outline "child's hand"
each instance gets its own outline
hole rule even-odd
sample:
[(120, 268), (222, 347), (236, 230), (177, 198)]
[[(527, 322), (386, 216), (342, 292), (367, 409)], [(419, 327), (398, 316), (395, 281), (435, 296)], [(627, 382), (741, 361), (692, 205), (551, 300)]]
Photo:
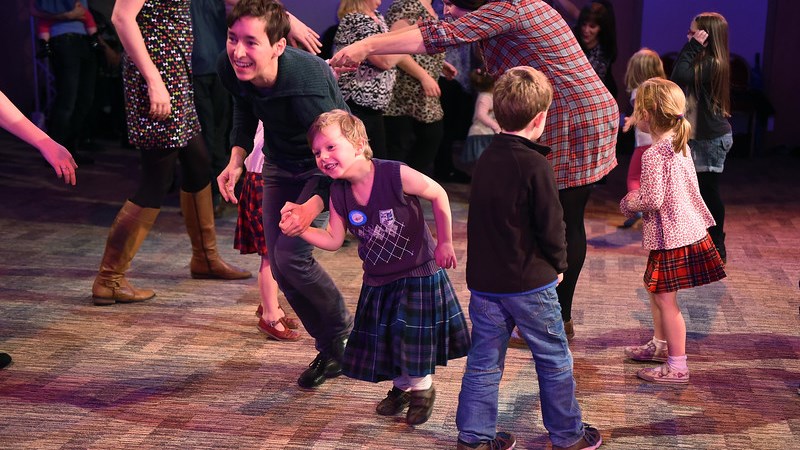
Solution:
[(299, 204), (287, 201), (280, 211), (281, 217), (279, 227), (284, 234), (291, 237), (297, 237), (307, 230), (313, 221), (322, 211), (324, 206), (317, 195), (304, 203)]
[(563, 273), (559, 273), (557, 277), (557, 285), (558, 285), (563, 281), (563, 277), (564, 277)]
[(636, 122), (632, 116), (627, 116), (624, 118), (623, 131), (624, 132), (628, 132), (632, 127), (636, 125)]
[(439, 267), (447, 269), (451, 268), (455, 269), (457, 265), (457, 262), (452, 243), (440, 243), (436, 246), (434, 254), (436, 263)]

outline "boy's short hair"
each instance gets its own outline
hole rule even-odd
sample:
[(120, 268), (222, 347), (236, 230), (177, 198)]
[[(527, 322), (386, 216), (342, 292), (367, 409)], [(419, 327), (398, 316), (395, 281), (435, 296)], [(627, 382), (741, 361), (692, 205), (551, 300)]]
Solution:
[(529, 66), (519, 66), (507, 70), (495, 83), (493, 94), (493, 107), (495, 118), (503, 130), (512, 132), (522, 130), (532, 121), (537, 114), (548, 109), (552, 103), (553, 91), (551, 84), (543, 73)]
[(263, 19), (266, 23), (265, 30), (266, 34), (271, 45), (288, 36), (290, 29), (290, 20), (287, 11), (280, 1), (276, 0), (240, 0), (227, 16), (226, 22), (229, 29), (239, 20), (244, 17), (251, 17)]
[(368, 138), (364, 124), (359, 118), (348, 112), (340, 109), (335, 109), (328, 112), (321, 114), (311, 125), (307, 133), (307, 139), (310, 147), (314, 138), (325, 128), (332, 125), (337, 125), (345, 139), (357, 148), (363, 144), (363, 154), (366, 159), (372, 159), (373, 153), (368, 142)]

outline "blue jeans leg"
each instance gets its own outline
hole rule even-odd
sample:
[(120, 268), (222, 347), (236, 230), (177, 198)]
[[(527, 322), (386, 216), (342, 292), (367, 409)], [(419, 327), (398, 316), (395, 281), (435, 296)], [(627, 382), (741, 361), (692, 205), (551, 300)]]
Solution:
[(513, 319), (498, 300), (472, 293), (469, 305), (469, 312), (472, 325), (472, 345), (469, 352), (459, 397), (456, 420), (460, 441), (474, 443), (495, 439), (497, 425), (499, 385), (503, 374), (505, 357), (510, 333), (513, 328)]
[(468, 356), (467, 367), (463, 378), (456, 421), (459, 431), (459, 439), (470, 444), (495, 438), (496, 430), (498, 389), (504, 366), (504, 360), (510, 333), (516, 323), (522, 336), (531, 348), (538, 377), (543, 422), (550, 435), (553, 445), (568, 447), (582, 438), (584, 433), (581, 418), (581, 410), (575, 398), (575, 383), (572, 370), (572, 359), (567, 343), (555, 288), (551, 288), (537, 293), (510, 297), (490, 297), (473, 294), (470, 301), (470, 318), (472, 322), (472, 347)]
[(508, 297), (503, 299), (503, 305), (513, 316), (520, 331), (520, 336), (525, 339), (531, 349), (537, 374), (543, 423), (548, 432), (553, 445), (564, 447), (570, 446), (580, 440), (584, 434), (581, 416), (581, 410), (575, 396), (575, 381), (573, 375), (573, 359), (567, 343), (558, 296), (554, 287), (536, 293), (517, 297)]

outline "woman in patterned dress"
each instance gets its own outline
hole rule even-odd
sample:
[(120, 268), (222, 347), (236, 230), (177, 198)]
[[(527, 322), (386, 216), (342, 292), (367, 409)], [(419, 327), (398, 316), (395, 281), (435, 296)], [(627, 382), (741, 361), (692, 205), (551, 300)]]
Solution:
[[(441, 92), (437, 80), (445, 65), (454, 72), (453, 66), (445, 62), (445, 52), (430, 55), (424, 54), (414, 55), (411, 59), (422, 71), (416, 71), (414, 66), (400, 64), (391, 101), (385, 113), (387, 134), (388, 159), (402, 161), (418, 171), (429, 174), (443, 136), (443, 111), (440, 100)], [(402, 29), (415, 25), (419, 19), (437, 19), (430, 0), (395, 0), (387, 12), (387, 22), (392, 30)]]
[(160, 211), (160, 207), (172, 181), (176, 160), (180, 160), (182, 173), (180, 200), (182, 213), (192, 245), (190, 269), (193, 278), (241, 279), (251, 277), (250, 272), (231, 266), (221, 259), (217, 251), (210, 182), (211, 178), (209, 157), (204, 144), (194, 104), (191, 76), (192, 28), (189, 8), (190, 0), (117, 0), (111, 19), (124, 47), (123, 72), (129, 140), (141, 152), (141, 178), (137, 191), (122, 207), (111, 227), (99, 271), (92, 288), (93, 301), (98, 306), (147, 300), (156, 294), (150, 289), (135, 289), (125, 278), (125, 272)]
[[(391, 98), (396, 76), (395, 64), (399, 58), (391, 56), (375, 56), (367, 58), (354, 72), (341, 73), (337, 81), (343, 96), (352, 113), (361, 119), (365, 124), (371, 147), (377, 158), (386, 158), (386, 134), (383, 113)], [(389, 32), (383, 15), (377, 10), (382, 0), (341, 0), (338, 11), (339, 23), (334, 39), (334, 51), (372, 35)], [(406, 54), (400, 57), (410, 58)]]

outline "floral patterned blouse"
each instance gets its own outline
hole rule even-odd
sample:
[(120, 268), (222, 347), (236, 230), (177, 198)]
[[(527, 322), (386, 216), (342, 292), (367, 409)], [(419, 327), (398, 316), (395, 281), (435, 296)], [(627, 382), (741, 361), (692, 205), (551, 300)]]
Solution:
[(620, 206), (622, 213), (627, 217), (631, 217), (638, 211), (643, 212), (643, 248), (651, 250), (674, 249), (692, 244), (703, 238), (707, 233), (707, 228), (716, 224), (701, 196), (691, 154), (684, 155), (682, 152), (674, 153), (671, 137), (657, 142), (643, 153), (642, 164), (641, 185), (640, 189), (631, 191), (622, 199)]
[[(425, 123), (432, 123), (443, 119), (443, 112), (439, 97), (426, 96), (419, 81), (399, 69), (391, 102), (385, 112), (386, 116), (408, 116)], [(419, 20), (438, 20), (417, 0), (395, 0), (387, 12), (387, 22), (390, 28), (396, 21), (405, 20), (415, 25)], [(430, 55), (424, 54), (411, 56), (433, 79), (438, 79), (441, 72), (445, 58), (445, 52)]]

